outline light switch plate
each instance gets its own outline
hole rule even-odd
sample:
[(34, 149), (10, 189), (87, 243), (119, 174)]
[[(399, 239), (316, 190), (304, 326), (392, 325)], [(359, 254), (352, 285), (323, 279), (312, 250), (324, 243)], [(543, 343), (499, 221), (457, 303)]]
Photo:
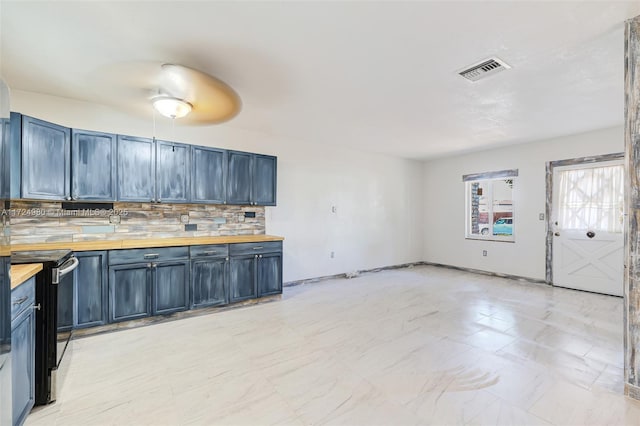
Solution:
[(109, 218), (109, 223), (112, 224), (119, 224), (121, 223), (121, 219), (120, 215), (110, 215)]
[(187, 214), (181, 214), (180, 217), (180, 222), (184, 224), (188, 224), (189, 222), (189, 215)]
[(545, 213), (539, 213), (539, 220), (544, 221), (545, 219)]

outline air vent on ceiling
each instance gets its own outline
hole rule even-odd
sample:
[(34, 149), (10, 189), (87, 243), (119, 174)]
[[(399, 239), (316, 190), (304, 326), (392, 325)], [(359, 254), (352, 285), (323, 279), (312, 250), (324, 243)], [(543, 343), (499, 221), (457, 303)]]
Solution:
[(468, 67), (458, 72), (461, 76), (471, 81), (476, 81), (507, 69), (512, 68), (507, 63), (497, 58), (493, 57)]

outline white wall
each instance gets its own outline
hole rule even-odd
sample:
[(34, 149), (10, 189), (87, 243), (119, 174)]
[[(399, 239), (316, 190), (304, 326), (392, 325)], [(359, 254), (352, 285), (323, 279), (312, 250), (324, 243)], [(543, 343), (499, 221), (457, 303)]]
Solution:
[[(545, 212), (545, 163), (549, 161), (620, 152), (624, 150), (623, 127), (616, 127), (591, 132), (520, 145), (511, 146), (424, 162), (424, 261), (540, 279), (545, 279), (545, 243), (546, 221), (539, 221), (538, 215)], [(495, 171), (518, 168), (519, 173), (514, 192), (514, 229), (515, 243), (465, 240), (465, 190), (462, 176), (466, 174)], [(488, 251), (488, 257), (481, 256), (483, 249)]]
[[(215, 126), (187, 127), (176, 126), (174, 130), (168, 119), (160, 118), (157, 123), (156, 137), (168, 140), (269, 154), (278, 156), (278, 207), (266, 207), (266, 233), (284, 237), (284, 282), (423, 260), (422, 239), (424, 216), (420, 210), (422, 206), (422, 166), (420, 162), (367, 153), (336, 147), (335, 142), (328, 146), (315, 145), (233, 127), (233, 122)], [(11, 95), (12, 110), (70, 127), (148, 137), (153, 135), (153, 121), (136, 119), (105, 106), (28, 92), (13, 91)], [(331, 213), (331, 206), (337, 206), (337, 213)], [(335, 259), (330, 258), (330, 251), (335, 251)]]

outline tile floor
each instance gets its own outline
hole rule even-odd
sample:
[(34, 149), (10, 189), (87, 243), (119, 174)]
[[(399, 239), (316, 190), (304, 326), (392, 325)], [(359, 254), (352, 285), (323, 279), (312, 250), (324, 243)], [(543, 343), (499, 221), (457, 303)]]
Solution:
[(622, 299), (426, 266), (371, 274), (348, 280), (340, 279), (286, 289), (281, 301), (75, 340), (68, 375), (57, 403), (34, 411), (27, 419), (27, 425), (185, 425), (192, 424), (253, 425), (291, 424), (298, 425), (428, 425), (539, 425), (640, 425), (640, 403), (623, 397)]

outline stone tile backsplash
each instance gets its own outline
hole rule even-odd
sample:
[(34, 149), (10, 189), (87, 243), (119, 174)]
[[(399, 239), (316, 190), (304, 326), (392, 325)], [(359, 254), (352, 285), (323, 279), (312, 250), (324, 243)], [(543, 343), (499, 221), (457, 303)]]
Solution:
[[(11, 244), (131, 239), (206, 236), (252, 235), (265, 233), (265, 208), (258, 206), (239, 206), (188, 204), (113, 203), (113, 210), (62, 210), (61, 202), (39, 202), (18, 200), (11, 202)], [(188, 223), (197, 225), (197, 231), (185, 231), (181, 219), (181, 215), (188, 215)], [(120, 223), (110, 223), (110, 215), (120, 215)], [(244, 212), (255, 212), (255, 218), (244, 218)]]

